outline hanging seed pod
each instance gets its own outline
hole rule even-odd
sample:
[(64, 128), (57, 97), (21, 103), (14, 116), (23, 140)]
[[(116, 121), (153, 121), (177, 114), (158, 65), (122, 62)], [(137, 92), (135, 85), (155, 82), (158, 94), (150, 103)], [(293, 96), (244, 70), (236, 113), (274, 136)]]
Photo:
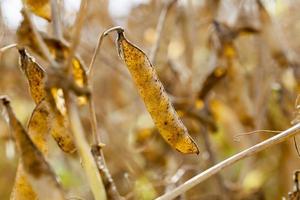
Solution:
[(182, 153), (200, 153), (196, 144), (190, 136), (186, 128), (180, 119), (168, 97), (168, 96), (153, 67), (145, 53), (126, 39), (122, 31), (118, 31), (118, 37), (117, 42), (120, 55), (124, 60), (139, 92), (139, 93), (143, 100), (147, 109), (151, 116), (155, 124), (163, 138), (175, 149)]

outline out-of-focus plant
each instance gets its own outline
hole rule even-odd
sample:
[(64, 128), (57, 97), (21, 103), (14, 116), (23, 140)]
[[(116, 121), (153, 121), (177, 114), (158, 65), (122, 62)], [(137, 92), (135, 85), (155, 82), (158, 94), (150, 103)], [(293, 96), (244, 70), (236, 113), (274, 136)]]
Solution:
[[(0, 82), (0, 91), (2, 95), (1, 99), (4, 116), (10, 122), (8, 127), (0, 120), (0, 175), (0, 195), (0, 199), (68, 199), (238, 199), (277, 199), (288, 194), (287, 199), (299, 199), (298, 172), (294, 173), (294, 185), (290, 180), (292, 173), (299, 168), (297, 133), (299, 126), (298, 96), (299, 90), (299, 62), (297, 56), (299, 49), (298, 32), (299, 2), (281, 1), (274, 2), (255, 0), (216, 0), (194, 1), (171, 0), (159, 1), (151, 0), (136, 4), (123, 16), (111, 8), (118, 3), (106, 0), (82, 0), (77, 11), (65, 0), (23, 0), (20, 15), (23, 19), (16, 30), (11, 29), (5, 18), (5, 9), (0, 11), (0, 68), (2, 75)], [(133, 1), (120, 1), (124, 9), (134, 5)], [(14, 143), (17, 148), (18, 160), (14, 158)], [(4, 1), (0, 6), (7, 5), (9, 1)]]

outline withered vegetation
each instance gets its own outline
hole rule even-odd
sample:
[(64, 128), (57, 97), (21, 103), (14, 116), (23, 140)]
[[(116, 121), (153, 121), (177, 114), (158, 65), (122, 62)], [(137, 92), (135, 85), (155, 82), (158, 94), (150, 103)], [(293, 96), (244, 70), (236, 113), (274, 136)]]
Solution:
[[(16, 10), (13, 1), (3, 0), (0, 4), (0, 96), (3, 118), (0, 122), (0, 199), (23, 200), (83, 199), (110, 200), (192, 199), (203, 200), (218, 199), (223, 200), (272, 199), (300, 200), (299, 179), (299, 153), (297, 133), (299, 126), (299, 86), (300, 82), (299, 57), (299, 1), (225, 0), (209, 0), (197, 1), (191, 0), (137, 1), (80, 0), (75, 1), (59, 0), (20, 0), (21, 10)], [(15, 14), (22, 18), (16, 28), (7, 18), (6, 6), (15, 8)], [(114, 6), (121, 6), (127, 14), (118, 13)]]

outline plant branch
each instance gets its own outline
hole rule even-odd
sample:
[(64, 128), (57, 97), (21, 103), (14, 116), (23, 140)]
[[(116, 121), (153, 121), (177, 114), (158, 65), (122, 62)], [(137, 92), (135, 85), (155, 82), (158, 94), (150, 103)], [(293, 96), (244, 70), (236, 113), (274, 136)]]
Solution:
[(0, 54), (8, 50), (9, 49), (14, 48), (18, 46), (18, 44), (14, 43), (12, 44), (10, 44), (0, 48)]
[(118, 200), (122, 199), (122, 198), (119, 193), (114, 182), (107, 166), (105, 160), (104, 154), (102, 149), (103, 145), (102, 141), (101, 140), (100, 134), (98, 134), (98, 125), (96, 116), (95, 107), (93, 99), (93, 95), (92, 86), (90, 86), (91, 95), (89, 95), (88, 100), (90, 118), (90, 122), (92, 131), (92, 134), (94, 138), (94, 143), (92, 146), (91, 151), (101, 176), (103, 179), (104, 186), (107, 192), (107, 195), (108, 199), (114, 200)]
[(30, 26), (37, 41), (38, 46), (42, 53), (45, 57), (48, 62), (53, 66), (51, 67), (58, 67), (58, 65), (51, 55), (51, 54), (47, 46), (41, 36), (36, 27), (31, 18), (31, 15), (28, 10), (26, 6), (25, 5), (23, 9), (24, 13), (24, 14), (27, 18), (29, 22)]
[[(205, 146), (209, 156), (208, 162), (209, 160), (209, 167), (211, 167), (215, 165), (216, 163), (216, 159), (215, 154), (211, 145), (211, 141), (209, 135), (209, 134), (206, 127), (203, 127), (201, 130), (204, 141)], [(228, 189), (225, 184), (224, 180), (221, 174), (216, 174), (216, 180), (219, 187), (220, 193), (222, 193), (222, 199), (224, 200), (228, 200), (230, 199), (229, 195), (230, 196)]]
[[(99, 54), (101, 45), (103, 40), (105, 36), (107, 36), (110, 32), (118, 30), (123, 30), (123, 28), (118, 26), (117, 27), (113, 27), (105, 31), (100, 35), (95, 49), (90, 63), (88, 69), (87, 73), (88, 75), (88, 82), (91, 93), (88, 100), (90, 117), (90, 125), (91, 123), (92, 134), (94, 138), (94, 144), (97, 145), (102, 144), (100, 136), (98, 136), (98, 126), (96, 116), (95, 108), (92, 94), (93, 94), (92, 74), (92, 71), (95, 60), (97, 55)], [(100, 150), (101, 152), (103, 151), (101, 150)]]
[(90, 148), (85, 138), (84, 131), (80, 120), (78, 111), (75, 103), (73, 99), (68, 95), (72, 95), (70, 92), (69, 94), (65, 96), (68, 109), (68, 114), (72, 131), (79, 154), (82, 160), (82, 164), (87, 176), (88, 181), (95, 199), (96, 200), (106, 200), (106, 194), (104, 186), (98, 171), (98, 169), (94, 159), (90, 151)]
[(101, 48), (102, 42), (105, 36), (106, 36), (110, 33), (114, 31), (116, 31), (125, 30), (122, 27), (118, 26), (114, 27), (113, 27), (105, 31), (98, 37), (98, 41), (92, 57), (87, 73), (90, 75), (93, 67), (94, 63), (96, 59), (96, 57), (99, 53)]
[(154, 65), (156, 57), (159, 47), (162, 35), (163, 28), (165, 24), (166, 18), (170, 9), (171, 8), (173, 4), (177, 2), (177, 0), (170, 0), (169, 2), (165, 4), (161, 13), (159, 17), (156, 29), (156, 39), (152, 48), (149, 57), (149, 59)]
[(111, 32), (117, 30), (123, 30), (123, 28), (119, 27), (114, 27), (112, 28), (107, 30), (103, 32), (100, 36), (96, 47), (90, 64), (88, 70), (89, 83), (89, 87), (91, 92), (91, 94), (88, 99), (90, 118), (90, 122), (92, 130), (92, 134), (94, 138), (94, 143), (91, 150), (92, 154), (97, 165), (99, 171), (103, 179), (104, 185), (107, 192), (108, 199), (118, 200), (122, 199), (116, 187), (108, 168), (105, 161), (104, 154), (102, 148), (102, 144), (100, 134), (98, 134), (98, 126), (96, 116), (95, 107), (93, 99), (93, 85), (91, 84), (92, 78), (92, 68), (96, 58), (96, 55), (99, 53), (102, 42), (104, 37), (108, 35)]
[(103, 143), (102, 142), (101, 139), (98, 134), (98, 127), (96, 115), (94, 102), (92, 98), (93, 98), (93, 93), (91, 90), (91, 94), (88, 98), (89, 114), (92, 133), (94, 139), (94, 143), (98, 145)]
[(66, 62), (66, 65), (65, 65), (70, 75), (72, 71), (71, 63), (72, 65), (72, 61), (75, 55), (76, 49), (80, 42), (80, 38), (81, 32), (86, 14), (88, 6), (88, 1), (86, 0), (82, 0), (81, 3), (79, 11), (77, 14), (75, 22), (76, 26), (72, 35), (72, 40), (70, 46), (70, 51), (69, 56)]
[(58, 0), (51, 0), (51, 13), (52, 19), (53, 31), (55, 36), (58, 40), (62, 41), (63, 37), (61, 24), (60, 11), (59, 13), (60, 8), (59, 10)]
[(119, 193), (112, 177), (109, 171), (104, 158), (104, 154), (101, 146), (99, 145), (92, 145), (92, 149), (91, 151), (97, 166), (100, 174), (103, 180), (104, 186), (107, 193), (107, 198), (111, 200), (124, 200), (124, 199)]
[(225, 160), (219, 163), (199, 174), (190, 179), (184, 183), (173, 190), (155, 199), (158, 200), (168, 200), (173, 199), (183, 193), (187, 191), (197, 185), (226, 168), (241, 160), (251, 156), (259, 152), (268, 148), (284, 141), (296, 135), (298, 130), (300, 129), (300, 123), (299, 123), (284, 131), (279, 134), (272, 137), (245, 150), (232, 156)]

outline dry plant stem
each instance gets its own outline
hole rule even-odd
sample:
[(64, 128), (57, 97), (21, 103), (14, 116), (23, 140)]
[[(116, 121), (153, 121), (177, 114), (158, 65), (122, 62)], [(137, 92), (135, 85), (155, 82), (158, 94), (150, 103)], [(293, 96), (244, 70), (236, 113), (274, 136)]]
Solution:
[(58, 1), (59, 0), (51, 0), (51, 12), (52, 20), (53, 30), (55, 37), (56, 38), (61, 41), (62, 41), (63, 38), (62, 31), (60, 16)]
[(1, 48), (0, 49), (0, 54), (12, 48), (14, 48), (18, 46), (18, 44), (14, 43), (15, 44), (10, 44), (5, 46)]
[(87, 9), (88, 5), (88, 1), (86, 0), (82, 0), (81, 3), (80, 8), (75, 21), (76, 26), (74, 31), (72, 35), (72, 42), (70, 46), (70, 51), (69, 56), (66, 62), (66, 66), (70, 75), (71, 75), (72, 69), (72, 67), (70, 67), (76, 51), (75, 51), (80, 41), (80, 35), (83, 25), (86, 14)]
[(95, 199), (96, 200), (106, 200), (106, 194), (104, 186), (98, 171), (98, 169), (93, 157), (90, 151), (90, 147), (87, 142), (85, 138), (84, 131), (82, 126), (77, 108), (75, 103), (70, 97), (71, 94), (67, 95), (66, 96), (66, 101), (68, 109), (68, 113), (71, 127), (79, 154), (82, 160), (82, 164), (87, 176), (88, 181)]
[(103, 151), (100, 145), (102, 144), (101, 141), (100, 135), (98, 133), (98, 126), (96, 116), (94, 103), (92, 94), (94, 93), (92, 91), (90, 96), (88, 100), (90, 117), (90, 121), (92, 130), (92, 134), (94, 138), (94, 144), (91, 151), (99, 171), (103, 180), (104, 185), (107, 192), (108, 199), (117, 200), (122, 199), (117, 189), (110, 173), (106, 164)]
[(88, 73), (88, 75), (92, 74), (92, 70), (94, 63), (96, 59), (96, 57), (99, 53), (101, 48), (102, 42), (105, 36), (106, 36), (110, 33), (114, 31), (116, 31), (125, 30), (122, 27), (118, 26), (114, 27), (113, 27), (105, 31), (99, 36), (97, 44), (92, 57), (87, 73)]
[[(79, 43), (80, 36), (80, 32), (82, 28), (85, 16), (85, 14), (87, 7), (87, 0), (83, 0), (81, 3), (81, 6), (75, 22), (76, 26), (75, 30), (73, 34), (72, 43), (70, 46), (70, 54), (66, 63), (69, 75), (71, 74), (72, 67), (69, 67), (75, 54), (75, 50)], [(105, 162), (103, 152), (100, 147), (99, 151), (99, 155), (97, 154), (97, 158), (94, 153), (93, 156), (93, 163), (97, 162), (96, 166), (97, 170), (99, 170), (105, 181), (105, 186), (108, 186), (109, 196), (113, 192), (113, 196), (119, 197), (119, 194), (115, 188), (116, 188), (114, 183), (109, 172)], [(98, 129), (97, 125), (96, 114), (94, 109), (94, 105), (92, 97), (92, 95), (90, 95), (88, 99), (89, 101), (89, 108), (91, 125), (93, 133), (94, 141), (95, 145), (98, 147), (100, 143), (100, 138), (98, 138), (97, 129)], [(104, 36), (108, 34), (110, 32), (104, 32), (102, 37), (101, 35), (99, 41), (99, 48), (101, 44)], [(106, 191), (107, 187), (103, 188), (104, 191)], [(103, 187), (102, 180), (101, 182), (101, 183)], [(119, 198), (113, 198), (116, 199), (121, 199)], [(100, 155), (102, 156), (100, 157), (98, 156)], [(98, 162), (99, 160), (102, 162)], [(91, 154), (91, 152), (88, 153)], [(91, 187), (93, 187), (92, 184)], [(91, 90), (92, 92), (92, 87)]]
[(158, 23), (156, 29), (156, 39), (150, 53), (149, 58), (151, 62), (151, 63), (155, 64), (155, 60), (156, 58), (157, 52), (159, 48), (160, 43), (162, 35), (163, 28), (165, 24), (166, 18), (169, 11), (173, 4), (177, 2), (177, 0), (170, 0), (164, 7), (159, 17)]
[(91, 90), (91, 95), (89, 96), (88, 103), (89, 109), (90, 121), (92, 132), (92, 134), (94, 138), (94, 143), (97, 144), (101, 144), (101, 140), (98, 135), (98, 128), (97, 121), (96, 117), (95, 108), (94, 102), (92, 98), (93, 98), (93, 93)]
[(239, 138), (243, 136), (246, 136), (257, 133), (279, 133), (283, 131), (266, 130), (255, 130), (257, 131), (252, 131), (238, 134), (234, 136), (234, 141), (238, 141), (239, 143), (240, 139)]
[[(210, 139), (208, 131), (207, 133), (207, 128), (205, 127), (206, 128), (202, 128), (202, 133), (206, 149), (209, 155), (209, 167), (215, 166), (216, 162), (215, 154), (211, 146), (211, 142)], [(224, 182), (224, 180), (221, 174), (216, 174), (216, 179), (219, 187), (220, 193), (222, 194), (222, 198), (223, 200), (227, 200), (231, 199), (229, 197), (228, 191)]]
[(88, 69), (87, 73), (90, 77), (92, 73), (91, 73), (96, 57), (100, 50), (101, 45), (104, 37), (105, 36), (104, 33), (102, 33), (99, 38), (97, 42), (97, 45), (94, 51), (90, 64), (88, 68)]
[(190, 179), (184, 183), (173, 190), (155, 199), (158, 200), (168, 200), (173, 199), (183, 193), (187, 191), (197, 185), (201, 183), (210, 177), (216, 174), (227, 167), (228, 167), (241, 160), (251, 156), (255, 154), (272, 146), (282, 142), (296, 135), (298, 130), (300, 129), (300, 123), (299, 123), (284, 131), (279, 134), (268, 139), (249, 148), (239, 153), (238, 153), (219, 163), (199, 174)]
[(58, 65), (55, 61), (51, 55), (47, 46), (43, 40), (41, 36), (37, 30), (37, 29), (31, 19), (31, 15), (28, 11), (28, 10), (25, 5), (24, 8), (24, 14), (25, 14), (29, 21), (29, 23), (35, 37), (36, 37), (37, 43), (42, 53), (50, 64), (54, 67), (58, 67)]
[(89, 67), (88, 73), (89, 77), (89, 86), (91, 93), (88, 100), (91, 126), (94, 139), (94, 144), (92, 147), (92, 154), (94, 158), (100, 173), (103, 179), (103, 180), (107, 194), (109, 199), (113, 199), (117, 200), (122, 198), (116, 188), (115, 184), (113, 180), (106, 164), (103, 151), (99, 145), (101, 144), (101, 138), (99, 134), (98, 133), (98, 126), (96, 116), (95, 108), (92, 93), (93, 95), (93, 88), (91, 82), (90, 84), (92, 77), (92, 68), (97, 54), (99, 53), (102, 42), (104, 37), (108, 35), (111, 32), (117, 30), (123, 30), (123, 28), (119, 27), (114, 27), (110, 29), (109, 29), (101, 34), (101, 36), (100, 36)]
[(16, 44), (9, 44), (11, 45), (7, 45), (1, 48), (0, 49), (0, 61), (2, 58), (2, 54), (6, 51), (13, 48), (18, 47), (18, 45)]
[(91, 151), (94, 158), (99, 171), (101, 176), (103, 179), (104, 186), (107, 193), (107, 198), (111, 200), (123, 200), (123, 198), (119, 193), (114, 182), (108, 169), (105, 162), (104, 157), (103, 150), (102, 152), (101, 146), (97, 145), (93, 145)]

